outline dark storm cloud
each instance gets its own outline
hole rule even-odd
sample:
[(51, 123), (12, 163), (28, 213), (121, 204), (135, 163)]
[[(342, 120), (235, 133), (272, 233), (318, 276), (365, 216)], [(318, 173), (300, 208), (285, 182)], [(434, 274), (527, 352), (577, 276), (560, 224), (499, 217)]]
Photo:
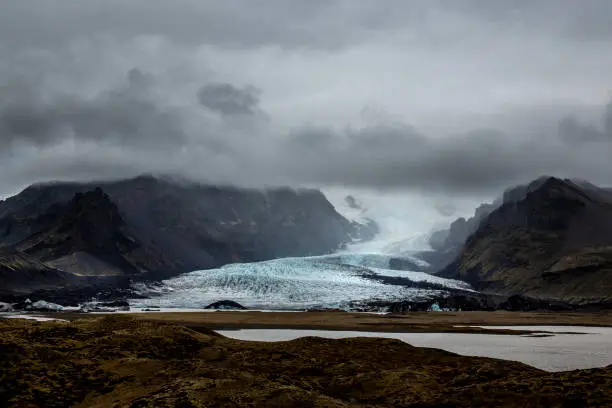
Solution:
[[(559, 132), (526, 138), (496, 129), (482, 129), (454, 135), (428, 135), (403, 122), (378, 117), (378, 123), (357, 127), (348, 125), (340, 129), (312, 125), (296, 127), (286, 134), (273, 135), (274, 130), (267, 126), (260, 128), (248, 126), (245, 133), (231, 121), (222, 121), (215, 132), (210, 132), (214, 119), (208, 118), (200, 122), (203, 126), (186, 133), (185, 123), (200, 116), (199, 111), (175, 110), (164, 107), (161, 97), (154, 92), (156, 78), (133, 68), (121, 86), (101, 93), (89, 100), (63, 95), (47, 100), (35, 92), (14, 90), (4, 93), (0, 105), (0, 139), (5, 143), (32, 145), (42, 149), (57, 147), (69, 140), (94, 143), (102, 147), (94, 152), (86, 149), (67, 162), (49, 156), (46, 160), (34, 162), (23, 174), (90, 177), (108, 175), (134, 174), (147, 171), (183, 174), (193, 178), (214, 176), (219, 180), (249, 185), (270, 183), (301, 184), (388, 189), (414, 189), (433, 192), (448, 191), (467, 193), (494, 191), (502, 186), (531, 179), (543, 174), (580, 177), (597, 181), (600, 175), (612, 174), (609, 158), (612, 153), (612, 138), (605, 137), (610, 108), (598, 123), (585, 123), (566, 118), (559, 122)], [(225, 116), (244, 115), (251, 116), (259, 110), (259, 93), (253, 86), (240, 88), (230, 84), (210, 83), (194, 91), (200, 104)]]
[(158, 144), (182, 144), (185, 136), (181, 128), (181, 121), (177, 113), (163, 108), (147, 94), (150, 78), (139, 70), (135, 69), (128, 72), (127, 81), (119, 88), (106, 91), (90, 99), (85, 99), (69, 95), (56, 95), (46, 98), (37, 91), (26, 86), (6, 87), (0, 91), (0, 139), (4, 144), (17, 141), (36, 145), (46, 145), (55, 143), (69, 137), (103, 143), (117, 143), (129, 145)]
[(110, 34), (130, 38), (141, 35), (162, 35), (182, 42), (215, 44), (233, 47), (248, 47), (266, 45), (335, 47), (346, 42), (353, 34), (351, 29), (346, 29), (337, 24), (342, 17), (343, 2), (314, 0), (304, 1), (266, 0), (262, 5), (243, 0), (212, 1), (180, 0), (176, 2), (161, 0), (90, 0), (85, 2), (77, 0), (33, 0), (26, 2), (18, 0), (3, 0), (0, 16), (0, 37), (11, 39), (12, 44), (26, 45), (39, 44), (51, 45), (73, 40), (75, 33)]
[[(0, 9), (0, 158), (3, 164), (0, 186), (37, 181), (41, 178), (83, 178), (119, 176), (142, 172), (174, 173), (217, 182), (258, 185), (279, 183), (471, 193), (497, 190), (545, 174), (580, 177), (605, 183), (612, 171), (612, 105), (602, 115), (590, 106), (603, 103), (603, 91), (612, 87), (612, 2), (607, 0), (499, 0), (389, 0), (382, 2), (363, 0), (242, 0), (210, 1), (182, 0), (4, 0)], [(387, 106), (394, 114), (355, 119), (355, 112), (371, 103)], [(472, 114), (508, 111), (504, 120), (491, 119), (485, 124), (470, 120)], [(424, 116), (432, 119), (434, 131), (422, 125)], [(559, 110), (554, 103), (568, 101), (568, 107)], [(455, 114), (461, 119), (451, 124), (447, 117)], [(526, 114), (511, 111), (517, 106), (526, 108)]]
[[(21, 101), (5, 96), (0, 109), (0, 138), (5, 142), (21, 142), (44, 148), (60, 145), (67, 140), (93, 142), (111, 149), (87, 150), (67, 162), (50, 158), (32, 163), (25, 174), (55, 174), (58, 178), (70, 174), (85, 177), (89, 175), (116, 175), (152, 171), (184, 174), (191, 177), (216, 175), (219, 179), (240, 184), (265, 184), (273, 180), (287, 184), (305, 184), (392, 189), (415, 189), (432, 192), (451, 191), (467, 193), (493, 191), (504, 185), (528, 180), (542, 174), (577, 176), (593, 180), (604, 174), (612, 174), (609, 158), (612, 153), (612, 139), (603, 137), (602, 123), (588, 124), (567, 120), (560, 121), (560, 133), (525, 139), (494, 129), (478, 130), (439, 138), (423, 134), (408, 124), (390, 121), (356, 128), (351, 126), (340, 129), (311, 126), (296, 127), (286, 135), (269, 136), (270, 128), (248, 131), (254, 142), (250, 144), (227, 122), (218, 131), (233, 145), (225, 151), (221, 163), (217, 160), (220, 149), (213, 149), (216, 134), (203, 129), (186, 136), (181, 120), (184, 113), (171, 114), (162, 108), (162, 103), (149, 94), (151, 77), (134, 70), (129, 72), (124, 86), (104, 92), (91, 100), (82, 100), (65, 96), (46, 103), (33, 97), (32, 93)], [(226, 115), (250, 113), (257, 107), (257, 100), (235, 86), (212, 84), (196, 91), (200, 103), (205, 93), (207, 104)], [(188, 149), (180, 154), (168, 154), (173, 150), (179, 151), (182, 147)]]
[(349, 126), (342, 131), (337, 131), (333, 129), (311, 126), (297, 128), (292, 131), (288, 143), (289, 149), (306, 150), (317, 152), (348, 148), (366, 152), (373, 156), (380, 154), (385, 155), (389, 152), (398, 149), (403, 149), (408, 145), (418, 148), (427, 141), (414, 127), (401, 123), (383, 123), (358, 129), (354, 129)]
[[(375, 36), (377, 32), (393, 30), (407, 26), (422, 28), (429, 24), (443, 24), (448, 16), (491, 23), (499, 30), (511, 29), (541, 32), (549, 35), (584, 40), (608, 39), (612, 33), (612, 3), (607, 0), (591, 0), (580, 2), (573, 0), (515, 0), (511, 1), (481, 0), (442, 1), (438, 0), (387, 0), (383, 3), (367, 0), (358, 1), (346, 0), (265, 0), (260, 3), (244, 0), (209, 1), (183, 0), (172, 2), (161, 0), (88, 0), (3, 0), (0, 16), (0, 38), (6, 38), (11, 45), (55, 44), (69, 41), (79, 35), (112, 34), (129, 38), (140, 35), (162, 35), (182, 42), (205, 43), (236, 47), (252, 47), (266, 45), (289, 47), (308, 47), (331, 49), (348, 46)], [(432, 34), (428, 29), (420, 34)]]
[(579, 144), (592, 142), (604, 139), (606, 134), (593, 125), (583, 123), (573, 117), (569, 116), (562, 119), (559, 124), (559, 136), (561, 140), (571, 144)]
[(605, 110), (604, 121), (604, 127), (603, 125), (604, 132), (604, 136), (612, 140), (612, 99), (606, 106)]
[(201, 105), (211, 110), (226, 115), (245, 114), (252, 115), (258, 113), (259, 96), (261, 91), (252, 86), (238, 88), (231, 84), (227, 83), (221, 84), (209, 84), (204, 86), (198, 90), (197, 95), (198, 100)]
[(603, 119), (601, 124), (584, 123), (572, 116), (565, 116), (559, 123), (559, 136), (561, 140), (574, 145), (600, 141), (604, 141), (612, 142), (612, 100), (606, 106), (603, 115)]
[[(293, 134), (282, 155), (289, 159), (283, 163), (285, 171), (295, 177), (301, 177), (312, 183), (398, 189), (405, 188), (417, 188), (422, 190), (463, 192), (492, 191), (501, 186), (524, 181), (546, 174), (580, 177), (606, 182), (608, 174), (612, 174), (612, 166), (607, 159), (612, 152), (612, 139), (604, 137), (599, 124), (587, 125), (565, 120), (560, 123), (561, 134), (542, 134), (536, 138), (521, 138), (517, 135), (491, 129), (479, 130), (443, 138), (427, 138), (406, 125), (389, 128), (384, 126), (366, 127), (358, 130), (348, 129), (342, 132), (322, 129), (303, 128)], [(576, 144), (564, 143), (569, 140), (575, 140)]]
[(448, 8), (458, 13), (477, 17), (495, 24), (499, 26), (521, 30), (545, 32), (552, 36), (570, 38), (581, 41), (588, 40), (608, 40), (612, 34), (612, 4), (607, 0), (589, 0), (578, 3), (573, 0), (514, 0), (510, 1), (494, 0), (464, 0), (445, 3)]

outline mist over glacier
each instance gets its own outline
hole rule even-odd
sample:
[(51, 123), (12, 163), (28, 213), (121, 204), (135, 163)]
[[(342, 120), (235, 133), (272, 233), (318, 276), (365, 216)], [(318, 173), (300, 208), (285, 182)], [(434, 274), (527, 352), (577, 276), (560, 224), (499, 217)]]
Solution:
[[(420, 251), (431, 250), (428, 239), (434, 231), (447, 228), (457, 218), (461, 216), (467, 217), (472, 215), (475, 207), (491, 198), (486, 196), (466, 199), (461, 197), (444, 194), (431, 194), (427, 195), (405, 191), (381, 191), (361, 189), (357, 190), (352, 190), (336, 188), (323, 189), (324, 194), (342, 216), (350, 220), (363, 223), (368, 219), (374, 220), (379, 228), (379, 232), (374, 239), (364, 242), (357, 242), (349, 246), (345, 252), (364, 253), (373, 253), (391, 255), (410, 255)], [(349, 196), (354, 198), (358, 208), (352, 208), (345, 199)]]

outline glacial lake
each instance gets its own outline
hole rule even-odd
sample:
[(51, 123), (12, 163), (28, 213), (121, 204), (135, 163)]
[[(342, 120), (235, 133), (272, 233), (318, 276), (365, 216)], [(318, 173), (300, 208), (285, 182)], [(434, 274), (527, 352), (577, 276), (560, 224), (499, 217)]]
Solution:
[[(378, 337), (398, 339), (414, 346), (442, 349), (462, 355), (494, 358), (517, 361), (551, 372), (603, 367), (612, 364), (612, 327), (554, 326), (478, 326), (480, 327), (553, 332), (550, 336), (543, 337), (533, 336), (457, 333), (398, 333), (312, 330), (266, 329), (221, 330), (217, 332), (229, 338), (254, 341), (285, 341), (308, 336), (313, 336), (334, 339), (358, 337)], [(564, 334), (569, 332), (582, 334)]]

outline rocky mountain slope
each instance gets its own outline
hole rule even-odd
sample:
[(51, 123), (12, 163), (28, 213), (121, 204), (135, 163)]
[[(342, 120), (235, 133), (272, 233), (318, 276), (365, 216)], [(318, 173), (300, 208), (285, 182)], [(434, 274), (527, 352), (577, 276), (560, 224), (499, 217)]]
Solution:
[(421, 257), (432, 265), (432, 270), (441, 270), (457, 258), (467, 240), (479, 227), (482, 221), (486, 219), (490, 214), (502, 205), (506, 203), (513, 203), (523, 199), (528, 192), (538, 187), (545, 182), (549, 177), (545, 176), (537, 179), (528, 184), (515, 186), (505, 190), (503, 194), (490, 203), (483, 203), (476, 208), (472, 217), (467, 218), (461, 217), (452, 222), (448, 229), (436, 231), (430, 236), (429, 243), (433, 250), (421, 253)]
[(48, 266), (27, 254), (9, 249), (0, 250), (0, 295), (18, 292), (27, 292), (54, 287), (75, 284), (78, 279), (73, 275), (53, 268)]
[(249, 262), (288, 256), (301, 256), (329, 253), (355, 239), (366, 239), (377, 232), (370, 227), (352, 223), (342, 217), (319, 191), (282, 189), (256, 190), (208, 186), (147, 176), (134, 179), (101, 183), (60, 183), (30, 186), (19, 194), (0, 203), (0, 249), (24, 257), (45, 270), (81, 276), (145, 276), (149, 278), (162, 278), (193, 270), (210, 268), (233, 262)]
[(608, 301), (612, 300), (612, 195), (609, 190), (602, 189), (588, 183), (547, 177), (533, 182), (511, 199), (505, 199), (504, 203), (480, 221), (474, 233), (469, 236), (456, 259), (441, 271), (441, 275), (466, 280), (480, 290), (498, 293), (519, 294), (542, 298), (559, 299), (578, 303)]
[(100, 188), (84, 193), (76, 193), (70, 202), (53, 204), (44, 212), (17, 219), (9, 216), (0, 220), (0, 224), (4, 229), (3, 244), (42, 262), (51, 267), (80, 276), (98, 276), (131, 275), (163, 268), (171, 270), (176, 266), (165, 260), (162, 249), (149, 245), (143, 245), (135, 236), (119, 213), (117, 207)]

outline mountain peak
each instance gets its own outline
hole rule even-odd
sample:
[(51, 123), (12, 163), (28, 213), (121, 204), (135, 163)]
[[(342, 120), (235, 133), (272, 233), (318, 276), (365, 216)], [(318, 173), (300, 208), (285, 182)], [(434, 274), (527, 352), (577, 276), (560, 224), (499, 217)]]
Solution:
[[(472, 283), (478, 288), (503, 293), (582, 301), (592, 297), (612, 296), (606, 287), (612, 268), (612, 201), (610, 193), (593, 185), (555, 177), (542, 177), (523, 187), (519, 187), (507, 192), (505, 202), (481, 221), (479, 227), (464, 243), (456, 254), (455, 260), (440, 273), (446, 276), (459, 277)], [(576, 299), (568, 299), (571, 294)]]
[(89, 235), (106, 230), (110, 227), (115, 227), (125, 224), (119, 213), (117, 206), (104, 191), (99, 186), (94, 189), (83, 193), (77, 192), (67, 207), (64, 213), (67, 220), (73, 227), (84, 230), (80, 232)]
[(583, 183), (579, 185), (570, 179), (562, 179), (553, 177), (549, 177), (544, 180), (538, 180), (538, 182), (530, 184), (526, 196), (522, 199), (533, 199), (537, 197), (540, 199), (545, 198), (549, 200), (564, 200), (585, 203), (595, 201), (606, 201), (607, 192), (591, 184), (587, 185)]

